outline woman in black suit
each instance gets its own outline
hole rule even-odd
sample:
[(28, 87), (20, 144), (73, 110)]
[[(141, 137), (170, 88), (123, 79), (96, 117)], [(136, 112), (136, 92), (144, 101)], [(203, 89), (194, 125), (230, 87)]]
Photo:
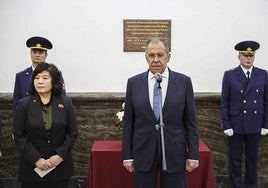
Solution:
[[(15, 117), (14, 118), (13, 129), (14, 139), (18, 148), (21, 153), (19, 169), (19, 179), (21, 182), (23, 188), (51, 188), (55, 187), (60, 188), (68, 188), (68, 178), (73, 175), (74, 170), (71, 150), (77, 136), (77, 132), (76, 117), (74, 111), (72, 102), (70, 98), (61, 95), (62, 89), (60, 81), (60, 73), (55, 65), (46, 63), (40, 63), (35, 69), (32, 76), (31, 87), (30, 91), (31, 95), (19, 100)], [(42, 173), (50, 170), (51, 171), (42, 177), (35, 171), (39, 171)]]

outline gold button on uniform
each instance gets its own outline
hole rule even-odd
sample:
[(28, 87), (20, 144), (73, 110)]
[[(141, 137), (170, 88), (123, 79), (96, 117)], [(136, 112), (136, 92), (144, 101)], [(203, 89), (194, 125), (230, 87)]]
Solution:
[(254, 114), (257, 114), (257, 111), (255, 109)]
[(244, 100), (243, 99), (243, 103), (246, 103), (248, 101)]
[(256, 100), (253, 101), (256, 105), (257, 101)]
[(245, 110), (242, 112), (245, 114), (248, 112)]

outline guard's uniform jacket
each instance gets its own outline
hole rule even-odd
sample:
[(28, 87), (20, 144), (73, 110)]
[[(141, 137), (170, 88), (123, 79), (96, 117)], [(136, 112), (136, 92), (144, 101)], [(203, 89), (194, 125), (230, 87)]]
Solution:
[(222, 106), (222, 116), (223, 130), (232, 128), (234, 132), (238, 134), (251, 134), (260, 133), (262, 128), (268, 129), (268, 80), (267, 71), (261, 69), (256, 67), (253, 67), (250, 80), (247, 85), (247, 79), (241, 67), (239, 65), (237, 68), (230, 70), (226, 71), (223, 78), (221, 102)]

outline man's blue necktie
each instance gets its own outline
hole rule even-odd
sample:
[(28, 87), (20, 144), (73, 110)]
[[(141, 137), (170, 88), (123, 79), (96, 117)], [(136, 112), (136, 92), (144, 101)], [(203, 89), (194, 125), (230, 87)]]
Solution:
[(155, 82), (154, 86), (153, 99), (153, 109), (156, 119), (159, 119), (160, 114), (160, 110), (159, 97), (159, 92), (157, 88), (158, 88), (159, 83), (156, 81)]

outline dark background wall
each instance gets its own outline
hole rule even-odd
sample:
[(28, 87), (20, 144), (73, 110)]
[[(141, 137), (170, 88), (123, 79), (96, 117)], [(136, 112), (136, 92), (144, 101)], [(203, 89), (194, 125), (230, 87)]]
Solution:
[[(67, 93), (72, 99), (76, 113), (79, 132), (78, 137), (73, 149), (73, 155), (75, 166), (75, 175), (71, 180), (70, 187), (86, 187), (90, 155), (90, 150), (94, 140), (117, 140), (121, 139), (121, 132), (113, 125), (117, 119), (115, 113), (120, 110), (125, 98), (125, 93)], [(214, 169), (217, 188), (227, 188), (228, 178), (227, 137), (222, 133), (220, 115), (220, 93), (195, 93), (195, 97), (200, 137), (212, 151)], [(11, 135), (12, 133), (12, 93), (0, 93), (0, 113), (3, 125), (2, 128), (3, 135), (2, 136), (3, 144), (2, 148), (3, 158), (0, 159), (0, 188), (12, 188), (19, 187), (17, 180), (17, 174), (19, 155)], [(261, 137), (261, 141), (259, 153), (260, 154), (258, 171), (259, 181), (259, 187), (268, 187), (268, 137)]]

